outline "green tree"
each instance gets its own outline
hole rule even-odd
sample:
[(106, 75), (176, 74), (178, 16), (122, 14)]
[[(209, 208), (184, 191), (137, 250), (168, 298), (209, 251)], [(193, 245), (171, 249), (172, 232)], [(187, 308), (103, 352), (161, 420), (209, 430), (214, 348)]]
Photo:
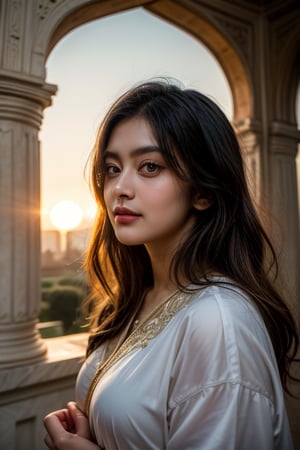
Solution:
[(49, 303), (48, 314), (48, 320), (61, 320), (63, 323), (64, 332), (67, 333), (71, 331), (72, 327), (76, 324), (78, 325), (83, 320), (80, 316), (80, 307), (82, 300), (82, 290), (76, 287), (72, 286), (57, 286), (47, 292), (47, 302)]

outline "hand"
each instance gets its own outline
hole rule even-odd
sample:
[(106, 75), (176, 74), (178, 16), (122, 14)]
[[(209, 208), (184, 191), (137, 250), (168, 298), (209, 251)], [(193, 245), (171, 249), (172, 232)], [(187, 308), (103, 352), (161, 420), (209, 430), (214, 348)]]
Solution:
[(51, 413), (45, 417), (44, 422), (45, 427), (48, 433), (45, 438), (45, 443), (49, 449), (54, 450), (99, 450), (98, 446), (92, 442), (91, 435), (87, 418), (77, 406), (75, 402), (68, 402), (67, 408)]

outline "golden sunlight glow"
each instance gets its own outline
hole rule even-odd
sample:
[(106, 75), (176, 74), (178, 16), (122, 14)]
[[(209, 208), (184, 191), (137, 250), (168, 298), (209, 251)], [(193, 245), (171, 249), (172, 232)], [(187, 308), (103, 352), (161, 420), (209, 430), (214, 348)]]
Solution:
[(81, 222), (83, 214), (81, 209), (78, 204), (72, 201), (66, 200), (58, 203), (51, 209), (50, 214), (50, 219), (53, 225), (59, 230), (64, 231), (70, 230), (76, 228)]
[(97, 205), (95, 203), (90, 206), (90, 207), (85, 210), (85, 214), (88, 220), (94, 220), (96, 216), (97, 212)]

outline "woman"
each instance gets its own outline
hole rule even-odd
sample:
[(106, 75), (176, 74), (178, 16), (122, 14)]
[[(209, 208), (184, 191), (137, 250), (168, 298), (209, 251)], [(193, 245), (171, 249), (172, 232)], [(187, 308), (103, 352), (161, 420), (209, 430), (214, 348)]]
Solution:
[(240, 149), (232, 127), (220, 109), (208, 98), (196, 91), (183, 89), (167, 81), (153, 82), (139, 85), (126, 93), (112, 106), (101, 125), (92, 159), (92, 185), (100, 209), (85, 264), (92, 288), (92, 329), (87, 350), (87, 358), (79, 374), (76, 387), (76, 403), (69, 403), (66, 409), (49, 414), (44, 420), (48, 433), (45, 440), (49, 448), (68, 449), (166, 449), (170, 450), (195, 449), (291, 449), (292, 445), (282, 388), (286, 389), (290, 364), (298, 348), (296, 325), (290, 312), (269, 278), (276, 270), (276, 258), (271, 244), (258, 218), (248, 191)]

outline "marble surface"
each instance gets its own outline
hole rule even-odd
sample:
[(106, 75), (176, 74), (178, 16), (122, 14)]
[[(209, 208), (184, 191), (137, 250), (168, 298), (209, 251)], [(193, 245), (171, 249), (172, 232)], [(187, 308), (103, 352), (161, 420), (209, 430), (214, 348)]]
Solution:
[(88, 334), (78, 334), (44, 340), (48, 349), (46, 360), (38, 363), (25, 365), (0, 370), (0, 450), (46, 450), (43, 440), (45, 433), (43, 422), (44, 416), (50, 412), (64, 407), (66, 402), (74, 399), (74, 387), (77, 374), (84, 358)]

